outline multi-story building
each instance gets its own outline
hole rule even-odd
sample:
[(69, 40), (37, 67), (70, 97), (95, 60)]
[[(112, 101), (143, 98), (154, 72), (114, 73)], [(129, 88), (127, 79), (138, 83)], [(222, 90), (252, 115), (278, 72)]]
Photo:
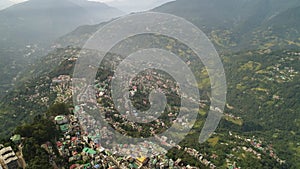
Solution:
[(0, 165), (1, 165), (3, 169), (15, 169), (19, 167), (18, 160), (18, 158), (15, 153), (11, 147), (5, 147), (2, 145), (0, 145)]

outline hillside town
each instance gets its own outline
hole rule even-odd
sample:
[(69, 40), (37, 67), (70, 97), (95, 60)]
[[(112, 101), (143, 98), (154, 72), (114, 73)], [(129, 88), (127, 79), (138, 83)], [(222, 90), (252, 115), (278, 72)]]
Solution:
[[(65, 159), (72, 169), (79, 168), (198, 168), (187, 164), (185, 160), (181, 158), (167, 157), (165, 149), (159, 149), (156, 145), (151, 142), (144, 142), (141, 147), (137, 147), (130, 144), (123, 144), (113, 148), (106, 148), (100, 143), (104, 140), (111, 140), (111, 133), (104, 127), (94, 130), (94, 125), (98, 126), (97, 121), (91, 117), (86, 116), (88, 109), (100, 110), (106, 122), (108, 122), (112, 129), (124, 135), (128, 135), (132, 134), (139, 137), (153, 137), (162, 145), (166, 148), (173, 147), (177, 150), (186, 154), (195, 160), (204, 167), (211, 168), (218, 168), (216, 161), (220, 160), (221, 154), (214, 152), (202, 152), (200, 148), (195, 148), (176, 145), (170, 137), (160, 137), (155, 133), (159, 133), (170, 127), (174, 122), (178, 122), (182, 126), (188, 126), (191, 122), (188, 117), (177, 117), (179, 106), (172, 102), (172, 105), (167, 105), (168, 110), (163, 119), (158, 119), (153, 123), (146, 125), (141, 125), (130, 121), (126, 117), (135, 116), (140, 112), (130, 108), (127, 103), (127, 111), (122, 114), (117, 112), (112, 101), (111, 90), (110, 85), (113, 78), (110, 74), (113, 72), (105, 72), (107, 77), (101, 79), (97, 77), (94, 85), (87, 86), (84, 79), (74, 79), (71, 75), (65, 74), (60, 74), (50, 79), (51, 83), (50, 88), (50, 93), (55, 95), (55, 99), (54, 103), (67, 103), (72, 102), (74, 91), (80, 93), (76, 98), (80, 104), (73, 106), (71, 115), (59, 115), (49, 118), (55, 123), (58, 130), (62, 132), (61, 137), (56, 138), (54, 143), (49, 140), (40, 146), (49, 154), (51, 160), (48, 162), (55, 168), (63, 168), (54, 162), (57, 158)], [(260, 161), (269, 157), (277, 163), (283, 165), (286, 163), (286, 159), (281, 159), (272, 145), (265, 142), (258, 138), (239, 135), (233, 132), (228, 133), (229, 141), (216, 141), (216, 143), (226, 147), (230, 147), (230, 151), (225, 153), (226, 168), (232, 169), (241, 168), (239, 161), (242, 155), (248, 154)], [(147, 70), (130, 81), (129, 99), (140, 108), (146, 108), (150, 103), (149, 99), (139, 98), (149, 95), (149, 89), (153, 89), (160, 88), (161, 92), (167, 95), (173, 94), (171, 98), (176, 98), (179, 89), (177, 84), (172, 79), (153, 70)], [(17, 145), (15, 149), (13, 147), (1, 145), (0, 152), (0, 160), (2, 168), (13, 168), (17, 166), (25, 169), (26, 163), (22, 154), (22, 141), (27, 139), (19, 135), (15, 135), (10, 138)], [(279, 76), (282, 74), (286, 81), (277, 81), (283, 83), (293, 79), (298, 73), (292, 66), (288, 67), (284, 66), (284, 61), (294, 59), (287, 57), (279, 61), (281, 63), (267, 68), (276, 74), (275, 78), (284, 79)], [(242, 126), (244, 121), (241, 117), (231, 113), (224, 113), (223, 119), (238, 126)], [(28, 100), (45, 104), (49, 102), (49, 97), (44, 97), (39, 92), (38, 85), (35, 90)], [(206, 108), (210, 101), (204, 100), (196, 100), (192, 97), (188, 98), (183, 94), (182, 98), (192, 102), (199, 103), (201, 108)], [(260, 67), (258, 63), (250, 62), (243, 67), (245, 69), (254, 66)], [(71, 83), (75, 81), (83, 82), (76, 89)], [(278, 95), (273, 95), (273, 99), (279, 100), (282, 97)], [(119, 98), (123, 104), (129, 101), (125, 98)], [(228, 104), (226, 106), (230, 111), (236, 108)], [(258, 71), (257, 73), (268, 76), (264, 71)], [(219, 108), (214, 108), (210, 107), (210, 109), (220, 112)], [(219, 133), (215, 133), (212, 138), (219, 137)], [(70, 58), (73, 63), (77, 58)], [(181, 108), (187, 112), (189, 108)], [(54, 152), (57, 148), (59, 155)], [(140, 102), (135, 101), (136, 96), (137, 97)], [(119, 153), (125, 151), (127, 155)], [(200, 115), (205, 116), (204, 112)], [(95, 95), (95, 98), (90, 97)], [(146, 119), (139, 119), (142, 121)]]
[[(55, 122), (60, 130), (64, 132), (64, 137), (60, 138), (59, 139), (56, 144), (60, 154), (63, 157), (68, 157), (68, 162), (75, 164), (70, 167), (71, 169), (77, 168), (129, 168), (183, 168), (192, 169), (198, 167), (193, 167), (188, 165), (186, 166), (182, 163), (181, 159), (174, 160), (169, 158), (163, 154), (159, 154), (155, 153), (155, 152), (148, 157), (140, 157), (124, 156), (120, 155), (117, 151), (113, 152), (109, 150), (102, 147), (99, 143), (99, 139), (105, 138), (105, 136), (93, 136), (86, 132), (84, 132), (80, 126), (78, 119), (74, 115), (64, 116), (59, 116), (55, 117)], [(45, 148), (50, 152), (48, 153), (53, 153), (52, 149), (52, 145), (45, 144)], [(151, 143), (146, 143), (143, 148), (147, 148), (152, 149)], [(125, 148), (130, 148), (131, 145), (126, 144), (121, 146)], [(76, 163), (80, 161), (85, 163), (84, 164)], [(211, 165), (211, 168), (215, 168), (215, 166)], [(211, 163), (206, 162), (208, 166)]]
[[(142, 156), (138, 157), (129, 155), (125, 156), (120, 154), (117, 150), (112, 151), (101, 146), (99, 139), (102, 139), (108, 136), (96, 136), (84, 131), (78, 119), (74, 114), (81, 112), (81, 110), (77, 107), (71, 115), (59, 115), (53, 118), (53, 123), (55, 123), (58, 130), (62, 131), (62, 135), (59, 139), (58, 137), (55, 145), (48, 141), (40, 146), (46, 150), (51, 158), (50, 162), (54, 168), (58, 168), (54, 161), (55, 158), (65, 158), (70, 165), (70, 169), (101, 169), (116, 168), (127, 169), (125, 168), (135, 169), (144, 168), (142, 169), (163, 168), (172, 168), (197, 169), (198, 167), (187, 165), (180, 159), (170, 159), (165, 154), (161, 154), (154, 152), (148, 156)], [(271, 145), (267, 145), (261, 140), (254, 137), (248, 138), (240, 136), (229, 131), (229, 136), (233, 138), (238, 145), (232, 149), (232, 152), (244, 151), (252, 154), (260, 159), (264, 156), (269, 156), (281, 164), (285, 164), (285, 160), (280, 159), (275, 152)], [(15, 134), (11, 139), (19, 148), (19, 152), (15, 152), (11, 147), (5, 147), (0, 144), (0, 162), (2, 168), (5, 169), (26, 168), (26, 163), (22, 156), (22, 140), (27, 139)], [(218, 168), (208, 159), (217, 159), (219, 155), (202, 153), (193, 148), (183, 147), (176, 145), (174, 147), (178, 150), (183, 151), (203, 164), (203, 166), (213, 169)], [(229, 160), (235, 155), (229, 154), (226, 160), (229, 169), (234, 168), (239, 168), (237, 162)], [(153, 149), (153, 144), (149, 142), (143, 144), (143, 149)], [(117, 148), (131, 149), (131, 144), (124, 144)], [(54, 149), (57, 149), (59, 153), (59, 157), (56, 156)], [(228, 145), (228, 143), (223, 143), (219, 143)]]
[[(128, 168), (132, 169), (145, 168), (175, 168), (196, 169), (196, 167), (186, 164), (181, 158), (175, 159), (170, 158), (165, 155), (166, 150), (158, 150), (154, 144), (150, 142), (145, 142), (137, 149), (133, 145), (129, 144), (120, 145), (111, 149), (103, 148), (100, 142), (111, 137), (110, 133), (105, 127), (101, 128), (102, 132), (96, 132), (92, 130), (92, 126), (98, 123), (90, 117), (86, 116), (85, 107), (92, 108), (83, 103), (82, 105), (77, 105), (72, 109), (73, 113), (66, 115), (58, 115), (51, 118), (53, 122), (61, 133), (61, 137), (57, 138), (54, 145), (50, 142), (46, 142), (40, 146), (46, 150), (51, 158), (50, 162), (54, 168), (61, 168), (54, 162), (56, 158), (62, 158), (67, 160), (70, 165), (70, 169), (82, 168), (86, 169), (111, 168)], [(285, 164), (285, 160), (280, 159), (275, 152), (271, 145), (266, 145), (261, 140), (254, 138), (246, 138), (229, 132), (229, 136), (239, 141), (234, 142), (237, 146), (231, 150), (233, 152), (244, 151), (252, 154), (260, 160), (263, 156), (269, 156), (281, 164)], [(212, 153), (213, 154), (202, 153), (194, 148), (182, 147), (173, 143), (171, 139), (164, 137), (160, 138), (155, 134), (157, 129), (166, 127), (163, 121), (158, 120), (157, 123), (150, 128), (150, 135), (155, 137), (160, 143), (167, 147), (174, 147), (178, 150), (183, 152), (196, 159), (204, 166), (213, 169), (218, 167), (210, 159), (218, 159), (218, 154)], [(26, 163), (22, 156), (22, 140), (27, 139), (19, 135), (15, 135), (10, 138), (19, 148), (17, 152), (14, 152), (11, 147), (5, 147), (1, 144), (0, 156), (2, 169), (12, 169), (17, 166), (25, 169)], [(65, 89), (70, 88), (71, 77), (66, 75), (61, 75), (56, 78), (52, 79), (52, 89), (58, 93), (57, 102), (69, 100), (71, 96)], [(106, 114), (106, 120), (112, 125), (114, 129), (123, 134), (127, 134), (123, 127), (129, 125), (135, 130), (142, 131), (142, 127), (126, 120), (126, 116), (114, 113), (110, 114)], [(104, 82), (96, 85), (98, 100), (101, 99), (109, 98), (108, 89)], [(234, 168), (239, 168), (237, 162), (233, 160), (234, 154), (228, 154), (226, 161), (229, 169)], [(241, 117), (236, 117), (231, 114), (226, 114), (226, 117), (236, 120), (241, 120)], [(187, 125), (188, 119), (176, 119), (183, 125)], [(101, 109), (107, 112), (115, 111), (111, 106)], [(126, 155), (120, 154), (121, 150), (123, 152), (127, 150), (132, 150)], [(147, 156), (138, 156), (143, 151), (148, 152)], [(133, 86), (132, 96), (137, 91)], [(169, 114), (169, 118), (174, 118), (174, 114)], [(59, 151), (59, 157), (55, 153), (55, 149)], [(219, 144), (229, 145), (227, 143), (219, 142)]]

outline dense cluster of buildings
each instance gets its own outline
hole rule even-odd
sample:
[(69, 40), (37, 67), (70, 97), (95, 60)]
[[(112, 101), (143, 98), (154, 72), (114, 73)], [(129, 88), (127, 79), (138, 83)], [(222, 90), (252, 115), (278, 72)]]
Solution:
[(52, 82), (50, 88), (52, 92), (56, 93), (56, 97), (55, 102), (57, 103), (61, 103), (70, 101), (72, 98), (72, 87), (70, 81), (71, 83), (72, 79), (69, 75), (61, 75), (57, 77), (54, 77), (52, 80)]
[[(68, 163), (73, 165), (69, 168), (73, 169), (78, 168), (117, 168), (122, 168), (126, 169), (129, 168), (133, 169), (144, 168), (183, 168), (192, 169), (197, 167), (183, 165), (182, 160), (180, 159), (174, 160), (169, 158), (163, 154), (155, 153), (148, 157), (144, 157), (142, 156), (138, 157), (127, 155), (128, 156), (121, 155), (118, 151), (114, 151), (103, 148), (99, 142), (100, 136), (94, 136), (87, 133), (83, 131), (79, 123), (77, 118), (73, 115), (66, 116), (60, 115), (55, 117), (55, 122), (57, 126), (65, 135), (57, 141), (56, 145), (58, 149), (61, 156), (68, 159)], [(127, 144), (122, 146), (131, 149), (130, 144)], [(149, 148), (151, 149), (151, 143), (147, 143)], [(147, 146), (143, 147), (147, 149)]]
[(203, 154), (196, 150), (191, 148), (184, 148), (184, 152), (185, 152), (199, 160), (202, 164), (212, 169), (215, 169), (216, 167), (213, 163), (205, 158)]
[[(77, 97), (77, 101), (83, 104), (75, 106), (74, 111), (75, 116), (59, 116), (55, 117), (56, 124), (61, 131), (65, 133), (63, 138), (60, 138), (57, 143), (57, 147), (61, 155), (69, 158), (68, 162), (75, 164), (71, 167), (81, 167), (89, 165), (93, 167), (108, 168), (106, 167), (135, 168), (165, 168), (196, 168), (189, 166), (184, 166), (181, 159), (170, 159), (164, 155), (167, 150), (161, 149), (158, 150), (157, 146), (150, 142), (146, 142), (140, 147), (133, 146), (129, 144), (119, 145), (110, 150), (104, 149), (101, 145), (101, 141), (106, 140), (111, 140), (111, 134), (107, 128), (102, 126), (92, 117), (85, 112), (85, 108), (92, 109), (101, 109), (102, 112), (106, 112), (105, 119), (116, 131), (126, 135), (126, 131), (123, 129), (125, 125), (130, 127), (134, 130), (141, 132), (142, 126), (128, 120), (127, 116), (136, 114), (135, 110), (131, 111), (130, 107), (125, 107), (129, 110), (123, 114), (116, 113), (113, 104), (106, 104), (112, 101), (111, 95), (110, 84), (113, 78), (109, 76), (103, 81), (96, 80), (95, 86), (87, 86), (84, 79), (72, 79), (67, 76), (62, 75), (52, 80), (53, 86), (61, 86), (54, 89), (60, 93), (58, 97), (62, 97), (63, 93), (62, 89), (71, 81), (76, 81), (78, 88), (74, 88), (75, 93), (80, 93)], [(178, 93), (179, 88), (172, 80), (152, 70), (150, 70), (134, 78), (130, 83), (130, 88), (129, 95), (132, 99), (138, 91), (146, 93), (150, 89), (158, 89), (165, 94), (172, 93)], [(176, 146), (172, 140), (166, 136), (160, 137), (155, 134), (157, 129), (161, 130), (168, 127), (163, 120), (157, 119), (150, 127), (151, 135), (166, 147), (172, 147)], [(176, 118), (175, 110), (169, 112), (168, 116), (172, 121), (176, 120), (177, 123), (187, 127), (191, 123), (188, 117), (184, 116)], [(200, 153), (189, 154), (193, 157), (197, 155), (198, 159), (202, 164), (211, 168), (215, 168), (214, 164), (204, 158)], [(96, 101), (92, 96), (96, 94), (97, 103), (103, 103), (108, 105), (94, 108)], [(117, 152), (131, 150), (125, 154), (132, 154), (132, 156), (123, 156)], [(189, 98), (185, 97), (183, 98), (195, 102), (199, 102), (191, 97)], [(140, 154), (145, 154), (146, 151), (147, 156), (137, 156)], [(125, 105), (128, 100), (122, 98)], [(92, 89), (97, 90), (94, 94)], [(143, 104), (147, 104), (146, 99)], [(160, 154), (156, 152), (165, 152)], [(119, 119), (117, 122), (115, 119)], [(94, 126), (97, 126), (96, 130)], [(154, 150), (149, 152), (149, 150)], [(80, 164), (75, 162), (80, 162)]]

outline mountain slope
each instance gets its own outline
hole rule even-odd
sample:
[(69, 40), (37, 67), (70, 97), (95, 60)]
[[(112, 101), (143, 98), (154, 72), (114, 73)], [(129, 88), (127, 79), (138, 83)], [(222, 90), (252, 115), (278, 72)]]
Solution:
[(89, 24), (95, 24), (121, 15), (124, 13), (116, 9), (108, 6), (102, 3), (86, 1), (87, 0), (31, 0), (14, 5), (4, 10), (0, 11), (0, 63), (6, 65), (0, 68), (0, 98), (15, 82), (14, 80), (20, 72), (27, 68), (28, 65), (34, 58), (46, 55), (49, 51), (49, 46), (59, 37), (73, 30), (80, 25)]
[[(236, 51), (254, 48), (258, 48), (258, 44), (248, 43), (257, 40), (262, 42), (265, 36), (255, 36), (255, 32), (261, 32), (267, 30), (266, 24), (271, 24), (276, 21), (273, 19), (284, 12), (300, 5), (300, 1), (294, 0), (289, 1), (275, 0), (231, 0), (226, 1), (218, 0), (190, 0), (188, 4), (183, 0), (176, 0), (178, 1), (171, 2), (154, 9), (153, 11), (168, 13), (182, 17), (190, 21), (197, 26), (207, 34), (218, 49), (223, 50), (236, 50)], [(293, 15), (294, 20), (288, 25), (297, 23), (298, 17)], [(281, 36), (279, 32), (274, 31), (271, 36)], [(265, 45), (269, 42), (265, 42), (261, 45)], [(287, 46), (290, 44), (279, 44), (282, 45)], [(279, 20), (285, 20), (288, 18), (283, 18)], [(287, 35), (285, 39), (289, 38)]]
[[(226, 1), (214, 0), (210, 1), (204, 0), (189, 0), (189, 4), (182, 0), (179, 0), (167, 3), (157, 8), (153, 9), (153, 11), (173, 14), (184, 18), (190, 21), (204, 31), (217, 48), (219, 52), (241, 51), (250, 49), (253, 50), (260, 49), (265, 50), (269, 48), (274, 50), (278, 49), (291, 48), (297, 47), (297, 35), (300, 35), (298, 25), (298, 12), (297, 10), (300, 6), (300, 1), (292, 0), (288, 2), (284, 2), (280, 0), (271, 1), (267, 0), (262, 1), (258, 0), (251, 1), (247, 0), (230, 0)], [(88, 26), (80, 27), (66, 36), (60, 38), (60, 42), (56, 42), (63, 46), (67, 46), (68, 42), (72, 42), (71, 45), (82, 46), (87, 39), (99, 28), (99, 24), (94, 26)], [(293, 7), (295, 6), (299, 6), (298, 8)]]
[(17, 45), (31, 44), (38, 43), (39, 45), (46, 44), (71, 31), (80, 25), (89, 24), (93, 24), (122, 15), (122, 12), (116, 9), (101, 3), (91, 2), (83, 0), (73, 2), (68, 0), (32, 0), (15, 5), (0, 12), (0, 28), (1, 46), (10, 45), (12, 44)]
[[(201, 125), (195, 125), (191, 135), (184, 140), (182, 144), (186, 144), (197, 149), (201, 148), (209, 153), (219, 154), (219, 158), (215, 159), (215, 163), (219, 162), (223, 166), (229, 158), (238, 163), (244, 163), (243, 168), (256, 166), (262, 168), (299, 168), (299, 135), (300, 117), (298, 113), (300, 109), (299, 96), (300, 89), (299, 82), (300, 71), (299, 58), (300, 54), (297, 39), (299, 40), (299, 11), (298, 2), (292, 0), (288, 2), (279, 1), (254, 1), (242, 0), (238, 2), (234, 0), (226, 1), (214, 0), (210, 1), (198, 0), (190, 0), (188, 4), (183, 0), (177, 0), (154, 10), (176, 14), (184, 17), (200, 27), (207, 33), (214, 44), (218, 46), (219, 52), (226, 48), (229, 52), (221, 56), (223, 61), (228, 84), (228, 94), (225, 112), (227, 116), (222, 120), (216, 135), (203, 145), (195, 145)], [(68, 47), (63, 49), (58, 49), (39, 60), (26, 76), (34, 75), (33, 79), (25, 78), (26, 82), (22, 82), (1, 101), (0, 119), (2, 134), (10, 133), (16, 123), (29, 119), (42, 112), (59, 97), (59, 100), (65, 101), (71, 98), (71, 93), (67, 85), (63, 84), (54, 92), (55, 87), (51, 87), (52, 79), (56, 79), (61, 75), (71, 75), (75, 58), (80, 49)], [(94, 26), (82, 26), (62, 38), (54, 45), (63, 46), (70, 44), (80, 47), (88, 37), (103, 25), (99, 24)], [(254, 135), (271, 144), (262, 146), (268, 147), (269, 151), (257, 150), (259, 147), (244, 143), (247, 138), (253, 138)], [(273, 159), (275, 153), (282, 159), (286, 160), (286, 166)], [(254, 150), (260, 154), (267, 154), (267, 158), (263, 155), (263, 159), (256, 159), (257, 154), (249, 153)], [(229, 131), (243, 136), (239, 138), (227, 137)], [(105, 76), (107, 72), (100, 72), (99, 74)], [(262, 8), (262, 4), (268, 7), (266, 9)], [(288, 51), (292, 47), (297, 49)], [(240, 50), (236, 54), (233, 50)], [(212, 152), (210, 148), (216, 146)], [(255, 47), (253, 51), (247, 50)], [(179, 50), (176, 46), (173, 50)], [(222, 11), (222, 7), (227, 10)], [(273, 151), (273, 147), (278, 151)]]
[(300, 16), (299, 10), (300, 6), (299, 7), (291, 8), (275, 16), (264, 22), (257, 27), (252, 30), (240, 36), (240, 46), (250, 49), (271, 50), (275, 51), (281, 49), (279, 50), (286, 49), (298, 49), (300, 46), (300, 38), (299, 40), (300, 32), (300, 26), (298, 21)]
[[(300, 110), (299, 95), (299, 79), (300, 73), (298, 52), (291, 52), (281, 51), (273, 53), (261, 53), (258, 51), (250, 51), (222, 56), (227, 77), (228, 87), (227, 108), (225, 109), (226, 117), (221, 122), (217, 131), (218, 134), (212, 137), (222, 138), (222, 142), (228, 141), (227, 136), (228, 131), (232, 131), (244, 137), (252, 138), (252, 136), (256, 136), (271, 144), (276, 148), (276, 152), (281, 159), (287, 160), (287, 164), (295, 167), (300, 165), (297, 161), (298, 155), (290, 155), (297, 152), (297, 141), (292, 138), (299, 138), (300, 134), (298, 130), (300, 123), (300, 117), (297, 111)], [(57, 79), (62, 75), (72, 76), (73, 67), (80, 48), (70, 48), (58, 49), (54, 52), (41, 59), (31, 73), (37, 76), (17, 86), (17, 88), (3, 99), (0, 110), (1, 134), (9, 134), (18, 122), (28, 121), (36, 115), (45, 111), (49, 105), (56, 101), (62, 101), (68, 103), (72, 103), (72, 91), (69, 83), (61, 82), (56, 83), (53, 79)], [(198, 127), (193, 129), (193, 134), (187, 137), (183, 143), (191, 146), (196, 143), (188, 140), (197, 138), (201, 125), (197, 124)], [(216, 151), (220, 148), (233, 150), (236, 144), (243, 142), (230, 140), (230, 146), (218, 145)], [(104, 71), (99, 71), (99, 75), (105, 78), (111, 75)], [(279, 164), (275, 161), (271, 162), (267, 162), (271, 168)], [(265, 165), (264, 161), (252, 159), (256, 164)], [(248, 160), (246, 157), (239, 160), (239, 164)], [(200, 147), (209, 147), (208, 142)], [(205, 116), (203, 114), (199, 119), (204, 120)], [(221, 164), (226, 160), (217, 160)], [(207, 153), (212, 153), (206, 148), (204, 148)], [(289, 142), (289, 146), (285, 148), (287, 142)], [(243, 164), (247, 166), (251, 166), (251, 164)], [(244, 152), (236, 151), (242, 154)]]

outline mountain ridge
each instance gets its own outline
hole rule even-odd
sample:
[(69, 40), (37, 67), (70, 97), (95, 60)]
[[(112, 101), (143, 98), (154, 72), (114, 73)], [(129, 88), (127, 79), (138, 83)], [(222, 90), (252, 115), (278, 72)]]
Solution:
[[(190, 0), (188, 4), (183, 0), (177, 0), (153, 9), (156, 12), (163, 12), (173, 14), (186, 19), (190, 21), (206, 33), (216, 46), (218, 49), (228, 51), (234, 50), (237, 51), (257, 48), (260, 46), (267, 45), (271, 41), (262, 42), (264, 37), (255, 33), (258, 32), (262, 32), (268, 30), (266, 25), (276, 21), (271, 18), (275, 18), (292, 9), (300, 6), (300, 1), (294, 0), (287, 2), (280, 0), (256, 0), (252, 1), (246, 0), (241, 1), (237, 0), (231, 0), (227, 1), (215, 0), (210, 1), (204, 0)], [(285, 47), (289, 47), (289, 43), (285, 43), (285, 39), (282, 39), (279, 43)], [(260, 38), (260, 43), (266, 43), (264, 44), (256, 44), (253, 42)], [(275, 32), (270, 36), (280, 36)], [(289, 17), (283, 17), (282, 20), (289, 20)], [(297, 17), (295, 17), (294, 23), (297, 23)]]
[[(297, 129), (300, 125), (300, 116), (296, 111), (300, 110), (299, 95), (299, 77), (300, 73), (299, 64), (299, 29), (298, 22), (300, 7), (291, 7), (299, 2), (291, 1), (278, 10), (284, 2), (277, 0), (265, 12), (260, 4), (269, 5), (272, 1), (254, 1), (244, 0), (234, 6), (222, 3), (216, 9), (212, 10), (219, 0), (208, 1), (200, 0), (190, 0), (191, 4), (186, 4), (185, 0), (177, 0), (177, 2), (171, 2), (153, 10), (174, 14), (183, 17), (203, 29), (217, 48), (223, 62), (228, 83), (228, 94), (227, 105), (225, 109), (226, 116), (221, 122), (216, 134), (201, 148), (206, 150), (212, 145), (216, 144), (216, 149), (212, 152), (222, 151), (223, 155), (214, 161), (224, 161), (232, 156), (222, 149), (226, 149), (234, 151), (234, 149), (241, 153), (235, 160), (239, 162), (246, 161), (245, 166), (257, 166), (269, 168), (299, 168), (299, 133)], [(1, 132), (8, 134), (15, 122), (21, 122), (25, 119), (28, 120), (34, 116), (43, 112), (47, 106), (56, 100), (58, 95), (63, 98), (60, 100), (70, 99), (70, 93), (62, 90), (57, 94), (51, 90), (51, 80), (61, 75), (71, 75), (75, 58), (84, 43), (103, 24), (81, 26), (61, 38), (54, 45), (62, 47), (43, 57), (32, 68), (26, 76), (31, 76), (18, 84), (16, 89), (8, 94), (1, 102), (1, 106), (0, 121), (7, 130)], [(281, 166), (275, 161), (268, 159), (259, 160), (248, 158), (250, 149), (237, 146), (229, 139), (230, 144), (225, 146), (224, 140), (228, 138), (227, 133), (238, 133), (246, 138), (261, 137), (275, 147), (279, 156), (287, 161), (287, 166)], [(195, 127), (192, 134), (181, 144), (194, 144), (198, 137), (197, 132), (201, 130)], [(225, 5), (228, 10), (219, 12), (206, 18), (210, 12), (220, 8)], [(197, 12), (198, 2), (205, 2), (206, 11)], [(249, 12), (236, 17), (234, 12), (244, 10), (248, 8)], [(261, 152), (271, 156), (272, 152)], [(204, 81), (198, 85), (200, 86), (209, 81)], [(251, 28), (246, 26), (253, 22)], [(233, 3), (238, 0), (229, 0)], [(247, 7), (250, 2), (251, 9)], [(256, 18), (263, 15), (262, 19)], [(228, 9), (234, 9), (233, 13)], [(105, 76), (105, 72), (99, 74)], [(213, 20), (221, 15), (219, 19)], [(6, 122), (7, 118), (12, 120)], [(237, 139), (236, 143), (242, 141)]]
[[(105, 4), (96, 2), (91, 2), (84, 0), (30, 0), (25, 2), (17, 4), (0, 11), (0, 61), (6, 66), (0, 68), (0, 97), (15, 84), (15, 79), (18, 78), (19, 73), (25, 70), (31, 63), (35, 59), (45, 55), (51, 50), (51, 44), (58, 38), (76, 29), (78, 26), (86, 24), (95, 24), (124, 14), (115, 8), (110, 7)], [(12, 58), (8, 58), (9, 55)]]
[[(69, 0), (31, 0), (17, 4), (4, 10), (0, 11), (1, 37), (2, 41), (7, 42), (10, 40), (17, 40), (18, 42), (31, 43), (37, 43), (41, 44), (48, 43), (43, 41), (52, 41), (61, 36), (73, 30), (80, 25), (89, 24), (94, 24), (122, 15), (123, 13), (114, 8), (110, 7), (105, 4), (94, 2), (85, 1), (83, 0), (79, 3), (75, 3)], [(109, 9), (111, 13), (109, 17), (108, 15)]]

